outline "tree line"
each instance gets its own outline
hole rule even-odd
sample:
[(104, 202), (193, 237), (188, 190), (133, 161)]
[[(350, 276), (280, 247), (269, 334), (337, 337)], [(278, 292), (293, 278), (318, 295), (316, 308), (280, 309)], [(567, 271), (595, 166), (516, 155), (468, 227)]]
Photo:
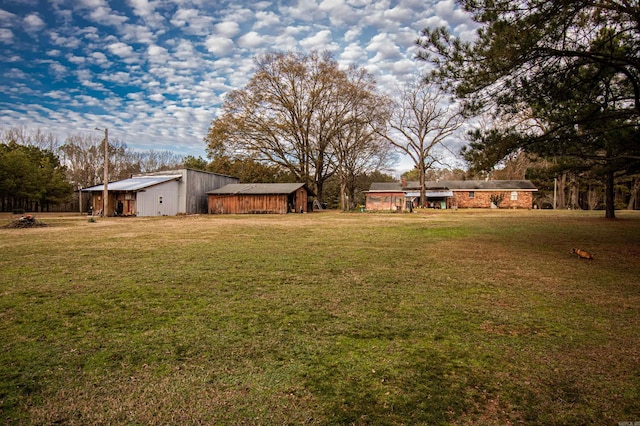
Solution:
[[(80, 133), (71, 135), (61, 141), (54, 134), (22, 127), (22, 128), (0, 128), (0, 211), (49, 211), (52, 207), (69, 204), (74, 198), (74, 192), (80, 189), (102, 183), (104, 166), (104, 139), (97, 135)], [(108, 141), (109, 169), (109, 180), (113, 181), (127, 178), (135, 174), (179, 167), (184, 161), (184, 157), (169, 151), (158, 151), (136, 152), (124, 143), (115, 138)]]
[[(420, 181), (422, 206), (426, 203), (425, 182), (436, 171), (448, 168), (449, 153), (463, 157), (469, 167), (463, 178), (510, 176), (533, 179), (544, 199), (553, 190), (555, 206), (573, 208), (605, 208), (605, 217), (614, 219), (616, 207), (638, 208), (640, 193), (640, 34), (638, 3), (619, 0), (602, 2), (593, 0), (518, 2), (503, 0), (457, 0), (480, 27), (474, 42), (465, 42), (442, 28), (426, 28), (418, 39), (418, 59), (433, 64), (430, 74), (418, 76), (391, 96), (381, 93), (371, 74), (359, 67), (341, 68), (329, 53), (269, 53), (255, 57), (255, 72), (244, 87), (226, 93), (223, 106), (206, 134), (207, 159), (187, 157), (176, 160), (189, 167), (236, 176), (244, 182), (305, 182), (320, 202), (331, 199), (346, 210), (355, 207), (369, 178), (386, 178), (399, 153), (413, 159), (416, 180)], [(101, 175), (100, 142), (96, 136), (76, 135), (53, 149), (51, 137), (36, 134), (58, 157), (73, 188), (98, 183)], [(114, 169), (111, 179), (160, 167), (153, 154), (140, 158), (124, 144), (115, 142), (108, 147)], [(464, 137), (466, 145), (460, 153), (452, 151), (450, 141)], [(462, 124), (475, 129), (461, 136)], [(28, 144), (2, 136), (5, 143)]]

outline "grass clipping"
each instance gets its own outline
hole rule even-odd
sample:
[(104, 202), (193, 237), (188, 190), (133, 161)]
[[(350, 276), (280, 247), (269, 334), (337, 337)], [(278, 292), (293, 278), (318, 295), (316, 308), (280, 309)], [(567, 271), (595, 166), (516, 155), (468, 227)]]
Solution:
[(17, 228), (21, 229), (26, 228), (45, 227), (49, 226), (47, 224), (41, 221), (37, 220), (34, 216), (30, 215), (26, 215), (6, 225), (2, 228), (13, 228), (13, 229)]

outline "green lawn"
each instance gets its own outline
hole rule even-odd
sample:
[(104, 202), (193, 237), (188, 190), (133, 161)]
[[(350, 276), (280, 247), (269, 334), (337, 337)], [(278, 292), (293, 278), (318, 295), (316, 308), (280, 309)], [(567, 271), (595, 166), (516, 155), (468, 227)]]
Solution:
[[(605, 221), (603, 212), (551, 211), (459, 211), (406, 214), (324, 213), (277, 216), (204, 216), (149, 218), (105, 218), (91, 224), (85, 216), (36, 216), (51, 226), (37, 229), (0, 229), (0, 424), (389, 424), (541, 424), (613, 424), (640, 420), (640, 212), (617, 211), (619, 220)], [(569, 252), (574, 246), (595, 254), (594, 261), (580, 260)], [(9, 223), (12, 216), (3, 216), (0, 225)]]

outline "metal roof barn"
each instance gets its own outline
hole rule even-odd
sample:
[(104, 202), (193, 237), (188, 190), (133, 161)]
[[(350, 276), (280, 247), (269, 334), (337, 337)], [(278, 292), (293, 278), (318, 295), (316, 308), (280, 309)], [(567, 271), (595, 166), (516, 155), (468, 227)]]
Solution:
[[(108, 187), (109, 195), (107, 215), (130, 216), (165, 216), (180, 214), (194, 214), (207, 212), (207, 191), (218, 188), (230, 183), (237, 183), (239, 179), (229, 176), (189, 169), (178, 169), (168, 171), (145, 174), (114, 182), (109, 182)], [(82, 191), (93, 193), (91, 209), (96, 213), (101, 214), (103, 184), (87, 188)]]

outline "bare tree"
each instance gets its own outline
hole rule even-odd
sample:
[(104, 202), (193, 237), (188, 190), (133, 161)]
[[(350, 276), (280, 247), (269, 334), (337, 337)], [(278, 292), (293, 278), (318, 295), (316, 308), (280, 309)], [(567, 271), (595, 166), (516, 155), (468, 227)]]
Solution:
[(104, 156), (101, 146), (103, 138), (96, 134), (75, 134), (67, 137), (64, 143), (60, 148), (62, 163), (67, 167), (67, 175), (74, 186), (86, 187), (99, 184), (102, 180), (102, 166), (104, 162)]
[[(78, 134), (68, 136), (59, 150), (61, 154), (62, 162), (66, 167), (68, 177), (75, 186), (85, 187), (100, 184), (103, 180), (104, 151), (103, 147), (104, 139), (96, 133)], [(127, 178), (134, 174), (170, 169), (181, 166), (183, 159), (181, 155), (168, 151), (154, 151), (154, 150), (139, 152), (130, 148), (123, 142), (116, 138), (110, 138), (108, 150), (109, 156), (109, 181)]]
[(267, 54), (256, 59), (257, 71), (244, 89), (232, 91), (227, 97), (221, 115), (213, 121), (206, 139), (210, 153), (219, 151), (221, 147), (232, 148), (236, 155), (244, 156), (278, 165), (288, 170), (298, 179), (308, 184), (321, 202), (324, 182), (335, 173), (335, 155), (333, 144), (338, 134), (344, 131), (345, 119), (349, 112), (349, 103), (345, 98), (348, 81), (346, 73), (340, 70), (336, 61), (327, 53), (321, 54), (315, 52), (308, 55), (289, 53)]
[(443, 164), (443, 159), (436, 148), (447, 148), (444, 144), (446, 139), (452, 135), (462, 124), (462, 116), (457, 106), (448, 104), (446, 93), (436, 84), (426, 82), (424, 78), (420, 77), (403, 91), (393, 110), (389, 125), (392, 132), (382, 134), (392, 146), (412, 159), (418, 172), (420, 184), (420, 204), (423, 208), (426, 203), (426, 197), (425, 180), (426, 172), (436, 164)]
[(45, 133), (39, 127), (35, 131), (23, 126), (24, 127), (14, 127), (6, 129), (0, 128), (0, 143), (8, 143), (12, 141), (18, 144), (26, 146), (32, 146), (55, 153), (59, 146), (59, 142), (57, 137), (51, 133)]
[(348, 72), (349, 83), (344, 89), (342, 95), (346, 104), (345, 111), (342, 116), (343, 122), (332, 143), (336, 161), (336, 169), (340, 182), (340, 189), (341, 205), (343, 210), (353, 209), (358, 176), (365, 174), (379, 171), (389, 167), (391, 162), (394, 158), (390, 146), (381, 135), (385, 131), (390, 109), (390, 103), (388, 99), (376, 93), (375, 82), (371, 76), (363, 69), (351, 68)]

